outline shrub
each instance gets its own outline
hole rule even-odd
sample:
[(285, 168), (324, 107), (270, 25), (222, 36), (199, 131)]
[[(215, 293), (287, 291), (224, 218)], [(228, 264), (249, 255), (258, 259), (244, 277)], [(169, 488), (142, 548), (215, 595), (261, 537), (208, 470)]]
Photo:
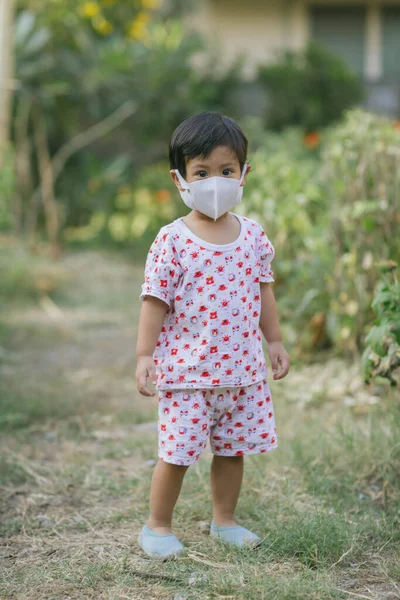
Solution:
[(321, 318), (329, 304), (326, 283), (326, 279), (333, 266), (333, 253), (326, 243), (328, 208), (326, 197), (323, 193), (318, 156), (304, 146), (303, 133), (299, 130), (291, 129), (278, 135), (270, 132), (264, 133), (264, 142), (257, 141), (258, 149), (250, 155), (252, 170), (246, 184), (244, 202), (234, 210), (260, 221), (276, 249), (276, 258), (273, 265), (284, 335), (294, 352), (304, 355), (304, 349), (314, 350), (330, 344), (324, 332), (324, 322)]
[(399, 375), (400, 359), (400, 284), (395, 273), (396, 263), (390, 261), (381, 265), (383, 271), (382, 278), (378, 284), (372, 306), (376, 315), (376, 319), (365, 339), (367, 345), (362, 356), (362, 361), (364, 376), (367, 382), (373, 378), (382, 378), (388, 380), (393, 387), (399, 382), (394, 376), (395, 371)]
[(400, 133), (390, 120), (357, 109), (347, 113), (342, 122), (323, 134), (321, 155), (305, 148), (301, 130), (287, 130), (281, 134), (265, 133), (257, 137), (257, 149), (250, 157), (253, 168), (246, 186), (244, 203), (237, 210), (259, 221), (276, 248), (276, 257), (273, 264), (284, 334), (294, 356), (305, 357), (305, 352), (334, 347), (335, 351), (358, 355), (364, 346), (365, 336), (374, 318), (371, 305), (379, 274), (376, 263), (381, 260), (400, 261), (400, 247), (398, 243), (399, 212)]
[(363, 346), (366, 328), (374, 319), (371, 305), (376, 284), (380, 276), (376, 263), (382, 260), (400, 261), (400, 246), (398, 242), (400, 215), (400, 192), (398, 179), (400, 170), (400, 133), (389, 119), (371, 114), (361, 110), (347, 112), (345, 119), (333, 129), (322, 155), (322, 177), (325, 194), (330, 206), (329, 228), (326, 232), (327, 240), (334, 257), (334, 268), (328, 277), (329, 305), (329, 333), (336, 346), (352, 352)]
[[(97, 208), (93, 207), (93, 211), (85, 226), (68, 227), (64, 232), (64, 239), (70, 242), (99, 243), (133, 247), (137, 258), (144, 257), (156, 235), (161, 227), (187, 211), (171, 179), (169, 172), (169, 166), (165, 161), (142, 169), (138, 176), (133, 179), (127, 180), (118, 176), (116, 180), (109, 181), (110, 172), (98, 173), (89, 180), (89, 189), (87, 193), (87, 200), (89, 204), (90, 190), (95, 191)], [(116, 163), (114, 173), (118, 171)]]
[[(17, 162), (30, 168), (23, 180), (17, 182), (24, 212), (21, 224), (31, 223), (31, 189), (40, 183), (36, 167), (40, 155), (33, 138), (34, 125), (40, 124), (40, 133), (46, 140), (53, 161), (77, 142), (77, 151), (70, 156), (55, 181), (55, 195), (61, 224), (65, 228), (87, 227), (101, 212), (108, 220), (121, 185), (126, 184), (144, 168), (166, 158), (169, 137), (180, 121), (194, 113), (209, 109), (231, 112), (233, 91), (239, 81), (241, 69), (238, 61), (228, 69), (215, 68), (216, 59), (209, 55), (207, 44), (195, 33), (187, 34), (181, 21), (176, 16), (181, 13), (177, 3), (162, 10), (141, 10), (139, 2), (120, 2), (112, 6), (106, 3), (65, 2), (47, 3), (43, 0), (23, 0), (15, 22), (16, 54), (16, 75), (20, 85), (14, 96), (14, 126)], [(123, 122), (109, 130), (110, 116), (129, 103), (133, 112)], [(94, 126), (99, 137), (87, 147), (81, 145)], [(43, 207), (38, 203), (38, 224), (43, 224)], [(193, 66), (193, 56), (202, 57), (202, 68)], [(112, 222), (117, 223), (120, 215), (116, 214)], [(93, 181), (105, 183), (97, 188)], [(98, 11), (92, 19), (88, 13)]]
[(360, 102), (362, 98), (362, 85), (360, 80), (348, 67), (343, 60), (311, 42), (304, 52), (298, 53), (287, 51), (276, 65), (263, 66), (259, 68), (259, 81), (267, 90), (270, 100), (266, 118), (266, 126), (279, 130), (290, 125), (299, 125), (309, 132), (318, 130), (329, 125), (340, 118), (344, 110)]

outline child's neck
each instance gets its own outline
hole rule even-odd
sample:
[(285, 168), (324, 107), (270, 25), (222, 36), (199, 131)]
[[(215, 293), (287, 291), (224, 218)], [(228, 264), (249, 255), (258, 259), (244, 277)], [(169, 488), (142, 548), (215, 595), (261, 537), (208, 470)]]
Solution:
[(227, 212), (215, 221), (193, 209), (183, 220), (186, 226), (199, 238), (207, 242), (218, 245), (229, 244), (235, 241), (240, 236), (241, 224), (237, 217)]
[(207, 224), (217, 224), (215, 223), (221, 224), (226, 221), (230, 219), (230, 214), (231, 213), (227, 212), (222, 215), (215, 221), (211, 218), (197, 210), (193, 209), (186, 217), (186, 219), (192, 222), (202, 223)]

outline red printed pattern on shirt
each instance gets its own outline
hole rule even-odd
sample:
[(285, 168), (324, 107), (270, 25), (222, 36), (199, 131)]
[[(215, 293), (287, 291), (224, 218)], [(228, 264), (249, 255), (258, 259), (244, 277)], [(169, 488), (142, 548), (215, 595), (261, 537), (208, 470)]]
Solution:
[(216, 251), (201, 246), (183, 234), (175, 222), (161, 230), (150, 250), (146, 264), (145, 279), (141, 297), (147, 294), (154, 295), (166, 301), (169, 307), (154, 356), (156, 364), (158, 389), (248, 385), (266, 378), (266, 368), (259, 322), (261, 308), (260, 281), (274, 281), (270, 263), (274, 255), (274, 249), (262, 229), (256, 222), (242, 217), (245, 234), (242, 238), (242, 243), (230, 250)]

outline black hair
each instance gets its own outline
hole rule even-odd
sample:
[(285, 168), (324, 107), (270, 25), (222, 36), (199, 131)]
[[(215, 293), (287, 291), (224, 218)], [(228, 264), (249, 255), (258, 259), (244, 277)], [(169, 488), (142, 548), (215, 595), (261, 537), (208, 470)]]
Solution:
[(186, 178), (186, 162), (198, 156), (205, 158), (212, 152), (214, 148), (221, 145), (227, 146), (236, 154), (242, 170), (246, 161), (248, 141), (240, 128), (233, 119), (216, 112), (204, 112), (186, 119), (176, 128), (171, 138), (169, 148), (170, 169), (178, 169), (182, 176)]

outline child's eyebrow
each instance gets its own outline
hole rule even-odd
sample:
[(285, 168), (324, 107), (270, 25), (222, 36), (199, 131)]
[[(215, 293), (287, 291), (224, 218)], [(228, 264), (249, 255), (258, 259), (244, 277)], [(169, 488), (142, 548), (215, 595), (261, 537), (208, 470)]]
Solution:
[[(210, 167), (210, 165), (199, 163), (197, 164), (193, 165), (192, 164), (191, 169), (205, 168), (206, 169)], [(221, 169), (226, 168), (230, 166), (233, 167), (235, 166), (234, 162), (230, 161), (232, 162), (225, 163), (221, 165), (220, 166)]]

